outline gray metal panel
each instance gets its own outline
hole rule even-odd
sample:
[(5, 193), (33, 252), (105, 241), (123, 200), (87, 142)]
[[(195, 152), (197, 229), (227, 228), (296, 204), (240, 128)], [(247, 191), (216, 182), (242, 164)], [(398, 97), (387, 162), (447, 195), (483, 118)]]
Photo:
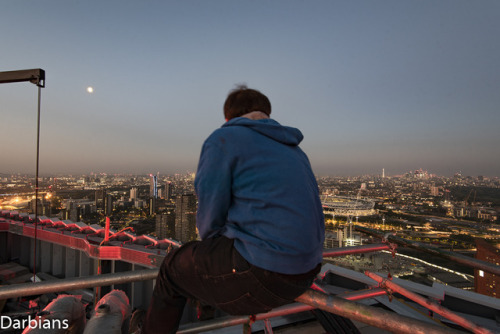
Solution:
[(374, 280), (368, 277), (362, 273), (358, 272), (352, 270), (337, 266), (327, 263), (322, 266), (321, 271), (319, 275), (323, 276), (329, 272), (360, 282), (365, 284), (369, 286), (378, 286), (378, 283)]
[(388, 296), (382, 296), (374, 298), (379, 302), (385, 306), (398, 314), (416, 319), (422, 321), (429, 323), (436, 324), (436, 321), (431, 318), (430, 317), (419, 312), (417, 310), (394, 298), (390, 302)]
[(41, 261), (40, 270), (38, 271), (47, 272), (52, 272), (52, 261), (53, 259), (52, 254), (53, 248), (52, 250), (53, 245), (52, 243), (45, 241), (41, 241), (40, 246), (40, 253)]
[(432, 287), (436, 286), (444, 290), (445, 294), (454, 297), (461, 299), (478, 304), (490, 307), (495, 309), (500, 310), (500, 299), (480, 294), (470, 291), (460, 289), (447, 285), (445, 285), (434, 282)]
[[(140, 281), (132, 283), (133, 286), (132, 289), (133, 294), (130, 302), (132, 307), (136, 307), (146, 309), (148, 308), (154, 287), (155, 281), (150, 280), (148, 281)], [(147, 269), (138, 265), (134, 265), (134, 271)]]
[(94, 263), (90, 257), (83, 251), (79, 251), (80, 262), (80, 266), (79, 271), (80, 276), (90, 276), (94, 274), (94, 267), (93, 265)]
[[(20, 255), (20, 247), (19, 247), (21, 236), (13, 233), (9, 233), (8, 235), (7, 244), (8, 260), (18, 260)], [(12, 223), (11, 226), (12, 228)]]
[(69, 278), (81, 276), (79, 273), (79, 264), (80, 258), (78, 252), (80, 251), (66, 247), (65, 248), (65, 278)]
[(52, 257), (53, 257), (51, 274), (54, 276), (63, 276), (65, 273), (65, 265), (66, 263), (65, 258), (65, 254), (66, 248), (63, 246), (55, 244), (53, 244), (52, 253)]
[[(42, 256), (41, 251), (41, 241), (37, 239), (36, 244), (37, 253), (36, 256), (36, 268), (37, 272), (40, 271), (41, 261)], [(32, 255), (29, 260), (29, 266), (30, 268), (34, 268), (34, 259), (35, 239), (30, 238), (30, 248)]]
[(392, 281), (402, 287), (406, 289), (422, 295), (434, 298), (434, 299), (443, 300), (445, 294), (444, 290), (441, 286), (437, 286), (433, 285), (432, 287), (427, 286), (410, 281), (397, 278), (393, 278)]
[[(481, 317), (454, 311), (456, 314), (482, 327), (489, 329), (495, 333), (499, 333), (500, 331), (500, 326), (497, 322), (497, 321)], [(435, 314), (434, 317), (444, 323), (454, 323), (449, 320), (443, 317), (438, 314)]]
[[(415, 283), (407, 280), (403, 280), (398, 278), (393, 278), (392, 281), (397, 284), (408, 290), (430, 297), (441, 300), (445, 299), (444, 298), (444, 291), (442, 287), (438, 286), (428, 287), (421, 284)], [(329, 272), (366, 284), (369, 286), (378, 286), (378, 283), (362, 273), (341, 267), (333, 265), (328, 263), (323, 266), (320, 274), (323, 275)], [(376, 273), (383, 277), (387, 275), (383, 273)]]

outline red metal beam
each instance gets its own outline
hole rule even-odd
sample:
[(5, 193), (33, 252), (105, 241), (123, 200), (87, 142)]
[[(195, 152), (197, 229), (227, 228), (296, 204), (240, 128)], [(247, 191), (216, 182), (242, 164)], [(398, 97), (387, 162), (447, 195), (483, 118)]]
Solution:
[(328, 257), (335, 257), (361, 253), (374, 252), (384, 250), (390, 250), (390, 247), (386, 244), (370, 244), (366, 245), (357, 246), (338, 248), (328, 249), (323, 251), (323, 258)]
[(434, 301), (423, 297), (396, 284), (390, 280), (368, 271), (365, 271), (365, 274), (379, 283), (380, 287), (396, 292), (412, 300), (434, 312), (452, 321), (466, 329), (479, 334), (492, 334), (494, 333), (485, 328), (481, 327), (470, 321), (458, 315), (446, 308), (440, 305)]

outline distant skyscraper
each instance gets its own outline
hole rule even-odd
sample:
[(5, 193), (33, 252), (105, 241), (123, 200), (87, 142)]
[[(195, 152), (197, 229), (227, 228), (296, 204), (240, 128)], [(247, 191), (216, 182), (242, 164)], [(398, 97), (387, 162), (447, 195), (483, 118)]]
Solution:
[(134, 187), (132, 189), (131, 187), (130, 194), (130, 199), (135, 201), (138, 197), (138, 188)]
[(187, 195), (180, 195), (176, 198), (175, 217), (175, 231), (176, 239), (184, 243), (189, 241), (196, 240), (196, 217), (197, 203), (196, 198), (194, 194), (189, 194)]
[(385, 170), (386, 169), (382, 168), (382, 178), (385, 178)]
[(92, 209), (91, 205), (87, 204), (80, 204), (73, 202), (72, 201), (69, 206), (65, 219), (68, 219), (73, 221), (74, 222), (78, 222), (82, 220), (82, 218), (92, 213)]
[(437, 187), (433, 185), (433, 186), (430, 187), (430, 192), (431, 196), (438, 196), (439, 194), (439, 187)]
[(150, 197), (153, 198), (157, 198), (158, 196), (158, 179), (156, 175), (150, 174)]
[(173, 185), (171, 181), (167, 181), (165, 185), (165, 190), (164, 197), (167, 201), (168, 200), (173, 196)]
[(175, 239), (175, 211), (168, 211), (168, 212), (160, 214), (156, 216), (156, 235), (158, 239), (162, 239), (169, 238)]
[(105, 215), (109, 217), (110, 216), (113, 214), (113, 202), (114, 200), (112, 195), (108, 194), (105, 199)]
[(38, 204), (38, 206), (37, 211), (38, 215), (45, 215), (49, 216), (50, 214), (50, 202), (43, 199), (32, 199), (30, 203), (30, 212), (33, 213), (35, 212), (35, 205)]
[(100, 189), (95, 191), (95, 203), (97, 210), (97, 212), (104, 213), (105, 209), (105, 205), (106, 191), (105, 189)]
[(149, 200), (149, 215), (151, 216), (156, 214), (157, 206), (157, 198), (155, 197), (150, 197)]

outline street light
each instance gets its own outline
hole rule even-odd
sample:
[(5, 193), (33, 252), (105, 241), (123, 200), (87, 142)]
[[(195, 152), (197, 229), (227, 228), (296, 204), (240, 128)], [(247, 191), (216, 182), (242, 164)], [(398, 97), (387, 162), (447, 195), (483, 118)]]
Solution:
[(37, 120), (37, 130), (36, 153), (35, 189), (35, 229), (34, 240), (35, 238), (34, 247), (33, 270), (33, 282), (36, 282), (36, 273), (37, 239), (38, 209), (38, 194), (39, 186), (38, 182), (39, 168), (39, 149), (40, 127), (40, 117), (41, 95), (41, 88), (45, 88), (45, 71), (41, 69), (27, 69), (29, 70), (6, 71), (0, 73), (0, 83), (30, 82), (34, 84), (38, 87), (38, 97)]

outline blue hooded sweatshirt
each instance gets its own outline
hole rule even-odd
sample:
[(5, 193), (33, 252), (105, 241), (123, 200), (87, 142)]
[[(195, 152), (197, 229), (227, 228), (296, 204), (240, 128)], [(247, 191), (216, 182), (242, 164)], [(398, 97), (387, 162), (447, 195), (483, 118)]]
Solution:
[(311, 270), (322, 261), (322, 252), (324, 237), (324, 217), (319, 196), (318, 186), (307, 157), (298, 145), (304, 139), (299, 129), (283, 126), (271, 119), (252, 120), (240, 116), (229, 121), (210, 135), (203, 145), (195, 181), (195, 186), (198, 198), (197, 227), (202, 239), (222, 235), (234, 240), (235, 247), (246, 260), (257, 267), (284, 274), (301, 274)]

